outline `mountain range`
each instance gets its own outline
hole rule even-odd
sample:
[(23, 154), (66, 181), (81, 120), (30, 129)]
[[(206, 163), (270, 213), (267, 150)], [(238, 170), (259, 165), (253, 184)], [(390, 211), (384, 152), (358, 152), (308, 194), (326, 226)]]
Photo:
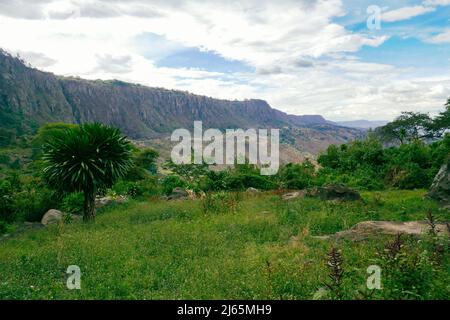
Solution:
[(7, 130), (15, 130), (18, 135), (31, 132), (43, 124), (53, 122), (81, 123), (95, 121), (119, 127), (130, 139), (148, 141), (155, 139), (166, 139), (175, 128), (192, 128), (194, 120), (202, 120), (204, 128), (216, 128), (220, 129), (235, 128), (280, 128), (283, 143), (303, 154), (316, 154), (332, 143), (337, 144), (360, 138), (364, 135), (362, 130), (345, 127), (329, 122), (319, 115), (290, 115), (271, 107), (266, 101), (255, 99), (241, 101), (217, 99), (193, 94), (188, 92), (149, 87), (115, 80), (87, 80), (71, 77), (62, 77), (33, 68), (19, 58), (0, 49), (0, 128)]

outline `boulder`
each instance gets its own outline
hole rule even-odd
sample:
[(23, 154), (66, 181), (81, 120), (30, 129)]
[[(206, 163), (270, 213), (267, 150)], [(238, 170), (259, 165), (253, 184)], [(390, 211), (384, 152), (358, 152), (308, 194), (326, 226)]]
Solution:
[(41, 220), (41, 223), (46, 226), (46, 225), (53, 224), (57, 223), (62, 220), (64, 215), (63, 212), (60, 211), (55, 209), (49, 209), (44, 215)]
[[(58, 210), (54, 209), (51, 209), (45, 213), (41, 220), (41, 224), (45, 226), (58, 223), (62, 220), (67, 221), (81, 221), (83, 216), (77, 215), (64, 213)], [(25, 222), (24, 226), (29, 227), (36, 228), (36, 227), (35, 223)], [(65, 220), (68, 218), (70, 220)]]
[(287, 201), (292, 200), (298, 198), (303, 198), (305, 196), (306, 192), (302, 190), (300, 191), (298, 191), (287, 193), (283, 195), (282, 196), (282, 200)]
[(343, 185), (337, 184), (332, 184), (326, 186), (317, 188), (307, 193), (311, 196), (316, 196), (324, 200), (346, 200), (351, 201), (360, 200), (361, 198), (360, 194), (356, 191), (349, 188)]
[(95, 206), (98, 208), (108, 205), (112, 203), (123, 203), (127, 201), (127, 197), (123, 196), (118, 196), (114, 197), (108, 196), (104, 196), (106, 197), (97, 197), (95, 200)]
[(438, 173), (435, 177), (428, 193), (428, 197), (432, 199), (437, 200), (445, 206), (450, 206), (450, 159), (446, 164), (442, 166)]
[(171, 194), (166, 198), (169, 200), (189, 199), (189, 193), (185, 190), (179, 187), (177, 187), (173, 189)]
[(253, 193), (251, 194), (259, 193), (259, 190), (255, 188), (251, 187), (250, 187), (245, 191), (248, 193)]
[[(413, 221), (405, 222), (383, 221), (365, 221), (357, 224), (350, 229), (338, 232), (336, 234), (329, 236), (321, 236), (316, 238), (326, 239), (333, 238), (339, 239), (342, 238), (346, 238), (354, 240), (361, 240), (366, 239), (372, 236), (383, 235), (395, 235), (400, 233), (406, 235), (419, 236), (427, 233), (430, 229), (430, 227), (426, 221)], [(438, 234), (448, 234), (448, 229), (446, 224), (442, 223), (437, 223), (436, 228)]]

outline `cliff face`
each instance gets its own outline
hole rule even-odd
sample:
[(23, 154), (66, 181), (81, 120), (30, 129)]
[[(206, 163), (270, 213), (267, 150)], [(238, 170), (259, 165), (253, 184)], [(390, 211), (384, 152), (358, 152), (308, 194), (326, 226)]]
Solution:
[[(247, 128), (254, 127), (299, 128), (306, 127), (310, 130), (320, 132), (322, 136), (330, 129), (335, 135), (336, 128), (320, 116), (293, 116), (271, 108), (265, 101), (259, 100), (233, 101), (215, 99), (179, 91), (148, 87), (116, 81), (90, 81), (81, 79), (60, 77), (28, 67), (20, 60), (0, 50), (0, 128), (14, 129), (19, 133), (28, 131), (48, 122), (59, 122), (80, 123), (96, 121), (119, 127), (129, 136), (136, 139), (143, 139), (169, 135), (175, 128), (192, 128), (194, 120), (202, 120), (205, 128)], [(359, 130), (340, 128), (344, 131), (343, 140), (351, 139), (358, 136)]]

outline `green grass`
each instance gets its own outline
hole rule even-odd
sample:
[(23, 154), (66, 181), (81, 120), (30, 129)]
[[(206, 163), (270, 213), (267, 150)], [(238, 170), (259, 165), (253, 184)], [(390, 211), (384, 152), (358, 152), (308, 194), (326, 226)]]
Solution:
[[(234, 212), (204, 213), (200, 201), (131, 201), (126, 204), (108, 207), (99, 212), (95, 225), (75, 224), (54, 226), (20, 235), (0, 242), (0, 298), (5, 299), (310, 299), (327, 279), (326, 255), (332, 245), (330, 241), (317, 239), (313, 236), (328, 234), (349, 228), (360, 221), (371, 220), (391, 220), (402, 221), (424, 219), (426, 211), (431, 209), (438, 220), (449, 220), (449, 215), (431, 202), (423, 199), (424, 191), (390, 191), (378, 193), (362, 193), (364, 201), (344, 203), (325, 202), (315, 199), (301, 199), (290, 202), (281, 201), (279, 196), (272, 194), (253, 196), (244, 195)], [(367, 275), (366, 268), (374, 262), (388, 239), (356, 242), (344, 241), (338, 244), (342, 250), (344, 261), (346, 298), (360, 298), (358, 291), (364, 289)], [(439, 286), (418, 298), (443, 298), (450, 292), (447, 282), (437, 282), (450, 276), (449, 266), (445, 264), (438, 272), (432, 286)], [(78, 265), (82, 270), (81, 290), (68, 290), (65, 285), (67, 276), (65, 272), (69, 265)], [(384, 298), (383, 292), (375, 297)]]

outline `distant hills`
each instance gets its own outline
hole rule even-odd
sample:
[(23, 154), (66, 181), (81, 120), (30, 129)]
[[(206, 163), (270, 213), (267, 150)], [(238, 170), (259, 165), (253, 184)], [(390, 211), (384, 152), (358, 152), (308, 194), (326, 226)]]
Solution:
[(302, 153), (316, 154), (332, 143), (343, 143), (362, 137), (363, 133), (359, 129), (347, 128), (330, 123), (320, 115), (290, 115), (270, 107), (266, 101), (256, 99), (240, 101), (221, 100), (180, 91), (148, 87), (115, 80), (107, 81), (93, 81), (76, 78), (62, 77), (32, 68), (18, 58), (0, 50), (0, 129), (15, 130), (18, 135), (34, 130), (42, 124), (53, 122), (81, 123), (96, 121), (118, 127), (131, 138), (136, 140), (159, 139), (166, 137), (176, 128), (192, 128), (194, 120), (202, 120), (205, 128), (281, 128), (283, 141)]
[(359, 120), (355, 120), (353, 121), (343, 121), (335, 122), (336, 124), (347, 127), (365, 129), (374, 129), (385, 125), (389, 122), (381, 120), (379, 121)]

